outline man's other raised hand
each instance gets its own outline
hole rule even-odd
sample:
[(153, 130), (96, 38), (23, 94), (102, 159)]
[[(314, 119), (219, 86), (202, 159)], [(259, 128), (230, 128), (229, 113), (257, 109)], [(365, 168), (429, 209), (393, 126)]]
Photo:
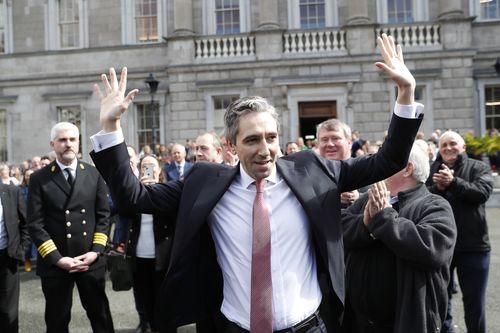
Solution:
[(416, 85), (415, 79), (404, 63), (403, 53), (400, 45), (396, 45), (392, 36), (388, 36), (383, 34), (377, 38), (377, 43), (384, 62), (376, 62), (375, 65), (384, 71), (388, 77), (392, 79), (398, 85), (398, 92), (397, 103), (404, 105), (409, 105), (414, 103), (414, 92)]

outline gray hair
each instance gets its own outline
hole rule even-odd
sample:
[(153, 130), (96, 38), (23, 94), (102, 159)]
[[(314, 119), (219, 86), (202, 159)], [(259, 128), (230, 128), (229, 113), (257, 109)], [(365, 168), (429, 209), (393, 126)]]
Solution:
[(52, 127), (50, 134), (51, 140), (54, 141), (57, 137), (60, 131), (66, 130), (75, 131), (78, 137), (79, 135), (79, 130), (77, 126), (71, 123), (67, 122), (59, 122)]
[(425, 182), (429, 176), (430, 170), (429, 158), (427, 152), (425, 152), (419, 144), (414, 144), (411, 151), (409, 156), (408, 163), (411, 163), (413, 166), (413, 173), (412, 175), (414, 179), (420, 182)]
[(465, 142), (462, 136), (458, 133), (454, 131), (450, 130), (449, 130), (447, 131), (446, 131), (440, 136), (439, 141), (439, 147), (441, 147), (442, 142), (446, 140), (455, 140), (459, 145), (463, 145), (466, 143)]
[(276, 123), (278, 134), (280, 126), (277, 113), (275, 109), (265, 98), (258, 96), (250, 96), (241, 98), (231, 103), (227, 108), (224, 115), (225, 131), (225, 136), (227, 140), (234, 144), (235, 144), (239, 128), (239, 122), (241, 117), (252, 112), (264, 112), (268, 113), (272, 116)]
[(349, 142), (352, 138), (352, 134), (351, 129), (347, 124), (337, 119), (333, 118), (324, 121), (317, 125), (316, 130), (316, 138), (319, 139), (319, 134), (321, 130), (332, 131), (337, 131), (341, 130), (343, 132), (345, 139), (349, 140)]

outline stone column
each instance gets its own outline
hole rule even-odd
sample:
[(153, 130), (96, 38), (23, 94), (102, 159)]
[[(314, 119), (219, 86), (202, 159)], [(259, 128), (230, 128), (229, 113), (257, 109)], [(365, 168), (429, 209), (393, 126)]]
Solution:
[(194, 34), (193, 23), (193, 5), (192, 0), (174, 0), (174, 35), (190, 35)]
[(348, 17), (346, 21), (346, 25), (365, 24), (371, 23), (370, 19), (368, 15), (368, 6), (366, 0), (348, 0)]
[(259, 12), (259, 24), (257, 30), (272, 30), (280, 28), (278, 21), (278, 1), (271, 0), (258, 0)]
[(460, 18), (464, 17), (464, 12), (461, 7), (461, 0), (439, 0), (439, 10), (438, 19), (443, 19)]

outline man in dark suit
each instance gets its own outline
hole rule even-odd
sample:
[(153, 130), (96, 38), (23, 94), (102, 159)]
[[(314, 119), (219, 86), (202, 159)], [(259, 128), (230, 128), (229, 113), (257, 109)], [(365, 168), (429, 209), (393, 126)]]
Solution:
[(175, 143), (172, 147), (171, 154), (172, 158), (172, 162), (164, 166), (165, 181), (179, 180), (180, 179), (182, 180), (192, 166), (192, 163), (186, 161), (186, 149), (183, 145)]
[(73, 287), (77, 285), (83, 306), (89, 318), (94, 332), (114, 332), (108, 301), (105, 292), (105, 261), (100, 255), (105, 248), (109, 226), (109, 208), (107, 196), (107, 188), (102, 178), (94, 167), (77, 159), (79, 148), (79, 129), (71, 123), (61, 122), (52, 127), (50, 144), (58, 158), (46, 167), (34, 173), (31, 177), (29, 187), (28, 218), (30, 235), (38, 250), (37, 273), (41, 278), (42, 288), (46, 300), (45, 317), (47, 332), (61, 333), (67, 332), (70, 319)]
[(385, 63), (376, 63), (398, 84), (398, 98), (385, 143), (377, 154), (344, 161), (329, 161), (308, 150), (280, 158), (278, 115), (273, 107), (260, 97), (243, 98), (232, 103), (225, 112), (226, 137), (239, 156), (240, 163), (236, 168), (214, 163), (196, 163), (184, 180), (149, 186), (141, 185), (130, 171), (126, 149), (121, 132), (120, 117), (138, 92), (135, 88), (125, 96), (127, 71), (124, 67), (119, 83), (114, 69), (110, 69), (111, 83), (105, 75), (101, 76), (106, 92), (105, 97), (96, 84), (95, 92), (101, 99), (101, 132), (91, 138), (95, 149), (91, 156), (109, 185), (117, 204), (146, 213), (178, 213), (169, 268), (162, 287), (163, 326), (178, 326), (222, 313), (225, 321), (224, 332), (270, 332), (274, 330), (318, 332), (326, 332), (325, 326), (318, 312), (320, 304), (334, 316), (333, 327), (339, 327), (344, 301), (344, 264), (339, 194), (388, 177), (405, 166), (420, 120), (412, 119), (422, 108), (414, 103), (415, 80), (404, 64), (400, 47), (396, 47), (392, 39), (384, 35), (378, 41)]
[(18, 333), (18, 314), (20, 285), (18, 269), (18, 262), (24, 260), (24, 254), (30, 243), (26, 221), (26, 207), (19, 187), (12, 185), (5, 185), (0, 182), (0, 332), (11, 333)]

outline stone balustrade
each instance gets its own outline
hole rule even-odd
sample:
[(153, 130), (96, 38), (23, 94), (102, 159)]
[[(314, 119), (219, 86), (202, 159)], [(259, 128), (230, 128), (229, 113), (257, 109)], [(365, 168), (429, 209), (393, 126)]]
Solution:
[(396, 42), (405, 48), (419, 47), (425, 47), (429, 48), (441, 47), (440, 32), (440, 26), (437, 24), (414, 24), (410, 25), (388, 25), (376, 29), (376, 35), (378, 36), (385, 33), (394, 37)]
[(229, 36), (223, 35), (221, 36), (213, 36), (198, 38), (195, 41), (195, 59), (219, 58), (238, 57), (255, 55), (255, 37), (248, 35)]
[(328, 30), (301, 31), (289, 32), (283, 34), (283, 52), (286, 54), (301, 53), (324, 52), (341, 51), (346, 51), (346, 31), (339, 29), (326, 29)]

